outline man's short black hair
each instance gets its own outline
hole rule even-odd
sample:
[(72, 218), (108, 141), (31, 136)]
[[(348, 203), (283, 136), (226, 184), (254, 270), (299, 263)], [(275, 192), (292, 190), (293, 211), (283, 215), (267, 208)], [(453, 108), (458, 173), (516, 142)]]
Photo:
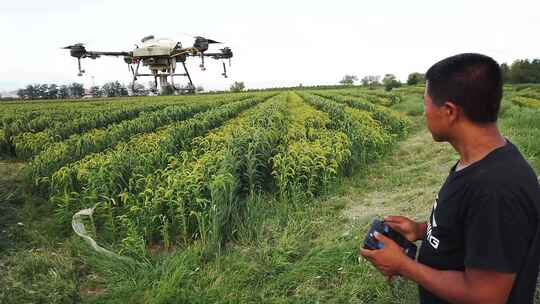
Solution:
[(465, 53), (449, 57), (436, 63), (427, 71), (426, 76), (428, 87), (428, 94), (436, 105), (441, 106), (446, 102), (450, 101), (462, 108), (466, 117), (471, 121), (479, 124), (492, 123), (497, 121), (503, 90), (503, 84), (502, 73), (500, 67), (496, 61), (490, 57), (484, 55), (472, 53)]

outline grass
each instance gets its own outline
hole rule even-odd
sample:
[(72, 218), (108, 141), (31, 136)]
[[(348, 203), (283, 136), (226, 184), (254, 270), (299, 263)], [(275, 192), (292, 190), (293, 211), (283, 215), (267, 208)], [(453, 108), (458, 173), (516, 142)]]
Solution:
[(14, 245), (14, 240), (21, 226), (20, 224), (20, 219), (17, 215), (17, 211), (21, 203), (20, 192), (16, 185), (22, 181), (22, 178), (19, 173), (21, 168), (22, 168), (24, 164), (9, 160), (1, 160), (0, 163), (0, 254)]
[[(258, 196), (247, 202), (247, 222), (237, 230), (236, 238), (227, 244), (219, 255), (199, 243), (171, 252), (159, 250), (145, 262), (120, 262), (95, 255), (80, 239), (57, 235), (50, 207), (25, 195), (23, 190), (12, 186), (18, 179), (16, 172), (23, 165), (11, 162), (3, 184), (16, 194), (1, 202), (2, 211), (13, 207), (1, 221), (17, 231), (8, 238), (9, 244), (0, 259), (0, 297), (0, 303), (298, 303), (417, 303), (417, 288), (414, 283), (399, 278), (390, 286), (370, 264), (357, 258), (357, 250), (372, 219), (387, 214), (402, 214), (418, 220), (427, 219), (435, 195), (457, 156), (448, 144), (434, 143), (421, 117), (414, 117), (415, 125), (409, 137), (398, 145), (392, 154), (342, 180), (325, 196), (313, 201), (279, 201), (267, 196)], [(540, 129), (538, 111), (522, 109), (505, 101), (500, 126), (504, 134), (519, 147), (539, 174)], [(405, 112), (421, 114), (418, 109), (421, 99), (412, 98), (394, 106)], [(21, 227), (15, 224), (20, 221), (25, 224)]]
[(411, 116), (421, 116), (423, 113), (423, 98), (421, 94), (413, 94), (404, 96), (401, 102), (392, 106), (392, 109), (396, 110)]
[(8, 159), (0, 161), (0, 274), (0, 303), (75, 303), (79, 297), (78, 279), (78, 261), (74, 257), (73, 251), (78, 245), (64, 235), (60, 235), (53, 217), (53, 207), (46, 202), (35, 197), (28, 196), (22, 184), (22, 176), (21, 172), (26, 164)]

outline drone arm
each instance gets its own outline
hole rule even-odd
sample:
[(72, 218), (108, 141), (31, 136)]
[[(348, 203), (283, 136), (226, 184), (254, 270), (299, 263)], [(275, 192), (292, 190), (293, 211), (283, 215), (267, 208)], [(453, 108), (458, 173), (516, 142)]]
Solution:
[(201, 52), (196, 48), (190, 47), (191, 48), (186, 48), (178, 49), (174, 50), (177, 51), (169, 57), (175, 57), (183, 55), (188, 56), (200, 56)]
[(132, 53), (130, 52), (110, 52), (92, 51), (87, 51), (84, 57), (95, 58), (97, 58), (101, 56), (117, 56), (115, 57), (122, 56), (132, 56)]
[(207, 57), (212, 57), (214, 59), (228, 59), (232, 57), (232, 54), (222, 53), (204, 53), (203, 55)]
[(133, 55), (133, 53), (129, 52), (98, 52), (90, 51), (86, 51), (79, 57), (82, 58), (89, 58), (94, 59), (98, 58), (102, 56), (112, 56), (119, 57), (117, 56), (132, 57)]

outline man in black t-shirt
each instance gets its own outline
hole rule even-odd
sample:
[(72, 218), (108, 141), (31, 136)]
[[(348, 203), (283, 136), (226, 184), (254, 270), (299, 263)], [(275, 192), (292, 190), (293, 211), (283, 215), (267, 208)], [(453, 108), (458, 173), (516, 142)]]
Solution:
[(386, 223), (412, 241), (423, 240), (417, 262), (408, 258), (396, 243), (382, 235), (376, 235), (377, 239), (384, 244), (383, 250), (361, 250), (361, 255), (368, 259), (388, 278), (399, 275), (419, 283), (420, 303), (533, 303), (540, 261), (540, 187), (535, 173), (516, 147), (500, 134), (496, 124), (502, 96), (502, 77), (500, 67), (492, 58), (478, 54), (460, 54), (443, 60), (432, 66), (426, 74), (426, 92), (424, 98), (424, 106), (427, 125), (435, 141), (448, 141), (460, 155), (460, 159), (451, 169), (449, 175), (434, 201), (429, 221), (420, 223), (401, 216), (385, 216)]

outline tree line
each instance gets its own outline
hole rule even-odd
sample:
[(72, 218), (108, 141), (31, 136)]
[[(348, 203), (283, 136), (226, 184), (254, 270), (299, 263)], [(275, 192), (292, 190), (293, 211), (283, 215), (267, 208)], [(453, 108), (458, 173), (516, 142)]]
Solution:
[(515, 84), (522, 83), (540, 83), (540, 59), (536, 59), (530, 60), (527, 59), (523, 60), (517, 60), (509, 65), (506, 63), (501, 64), (501, 69), (503, 73), (503, 76), (505, 83), (511, 83)]
[[(394, 74), (387, 74), (382, 78), (378, 75), (370, 75), (363, 77), (360, 81), (361, 85), (366, 87), (373, 88), (380, 86), (384, 87), (387, 92), (395, 88), (401, 87), (402, 84), (397, 78)], [(350, 75), (346, 74), (339, 82), (341, 85), (345, 85), (347, 86), (354, 85), (354, 82), (358, 80), (358, 77), (355, 75)], [(423, 74), (417, 73), (412, 73), (409, 77), (407, 84), (412, 85), (420, 84), (421, 78), (416, 79), (415, 77), (419, 75), (422, 77)], [(414, 74), (413, 78), (410, 76)]]
[[(86, 95), (89, 95), (93, 97), (114, 97), (129, 96), (130, 94), (126, 86), (117, 81), (105, 83), (103, 86), (92, 86), (87, 92), (84, 87), (83, 84), (75, 82), (67, 85), (47, 84), (30, 84), (23, 88), (17, 90), (17, 96), (22, 99), (57, 99), (80, 98)], [(145, 88), (142, 84), (136, 83), (130, 95), (141, 96), (146, 96), (156, 91), (155, 87)]]
[(17, 90), (17, 96), (22, 99), (57, 99), (78, 98), (82, 97), (85, 93), (83, 84), (79, 83), (72, 83), (68, 85), (46, 84), (30, 84), (23, 88)]
[[(176, 90), (171, 86), (167, 86), (158, 91), (153, 81), (149, 82), (147, 87), (139, 83), (135, 83), (133, 88), (125, 86), (118, 81), (112, 81), (101, 86), (93, 85), (86, 91), (82, 83), (72, 83), (68, 85), (46, 84), (31, 84), (21, 89), (17, 90), (17, 96), (21, 99), (35, 100), (44, 99), (57, 99), (80, 98), (84, 96), (98, 97), (116, 97), (135, 96), (162, 95), (172, 95), (177, 94)], [(203, 86), (199, 86), (194, 89), (198, 92), (204, 92)], [(176, 86), (180, 90), (188, 88), (188, 86)], [(14, 98), (5, 98), (5, 100), (11, 100)]]
[[(540, 83), (540, 59), (524, 59), (515, 61), (511, 64), (503, 63), (500, 65), (504, 82), (513, 84), (532, 83)], [(381, 77), (377, 75), (369, 75), (360, 79), (361, 86), (372, 87), (383, 86), (388, 91), (394, 88), (399, 87), (403, 84), (398, 80), (394, 74), (386, 74), (381, 81)], [(409, 74), (406, 83), (408, 85), (421, 85), (425, 83), (425, 74), (416, 72)], [(347, 74), (338, 82), (342, 85), (354, 85), (355, 81), (359, 80), (356, 75), (351, 75)]]

